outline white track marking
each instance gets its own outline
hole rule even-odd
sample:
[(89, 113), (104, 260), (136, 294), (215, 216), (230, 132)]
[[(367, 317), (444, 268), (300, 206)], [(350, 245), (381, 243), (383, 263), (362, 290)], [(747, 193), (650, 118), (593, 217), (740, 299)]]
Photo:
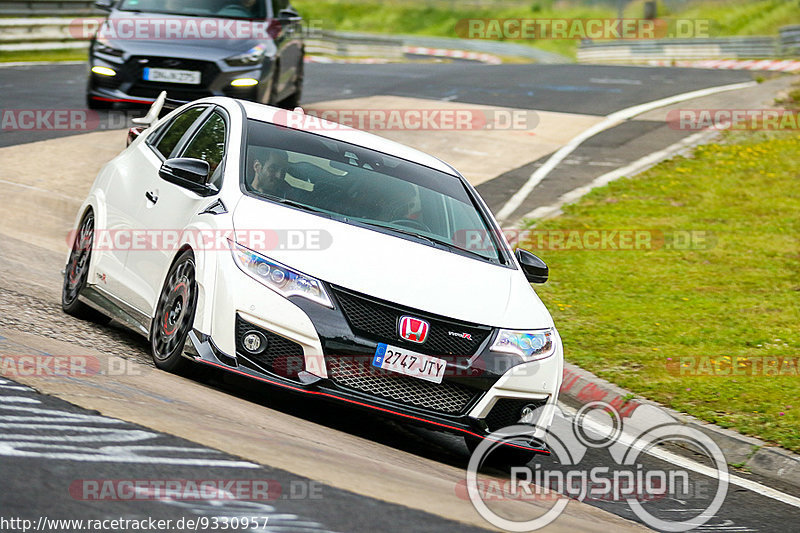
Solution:
[(57, 196), (70, 200), (80, 202), (84, 201), (82, 199), (66, 195), (46, 189), (30, 185), (9, 181), (4, 179), (0, 179), (0, 184), (10, 185), (22, 188), (39, 192), (47, 193), (48, 195)]
[(506, 203), (498, 213), (497, 218), (501, 224), (519, 208), (538, 184), (562, 161), (585, 141), (597, 134), (640, 114), (662, 107), (676, 103), (717, 93), (741, 89), (756, 85), (756, 81), (726, 85), (688, 92), (626, 108), (608, 115), (600, 122), (588, 128), (579, 134), (558, 150), (540, 167), (534, 171), (528, 180)]
[(716, 133), (703, 131), (689, 136), (674, 144), (662, 150), (647, 155), (625, 166), (601, 175), (588, 184), (574, 189), (564, 194), (554, 203), (546, 206), (541, 206), (526, 214), (521, 218), (533, 218), (538, 219), (550, 217), (558, 214), (563, 206), (576, 201), (596, 187), (600, 187), (622, 177), (634, 175), (675, 154), (697, 143), (702, 142), (704, 138), (712, 136)]
[[(714, 468), (700, 464), (687, 458), (656, 447), (645, 450), (642, 444), (635, 446), (637, 439), (627, 434), (623, 431), (618, 440), (630, 448), (641, 449), (647, 454), (685, 469), (716, 479), (718, 471)], [(733, 474), (729, 473), (729, 483), (746, 489), (761, 495), (800, 509), (800, 498), (790, 495), (748, 479), (742, 478)], [(613, 428), (609, 425), (584, 417), (582, 425), (600, 434), (608, 434)], [(559, 406), (565, 413), (575, 416), (576, 410), (559, 402)]]
[(56, 65), (81, 65), (86, 64), (86, 61), (31, 61), (27, 62), (10, 62), (0, 63), (0, 68), (5, 68), (27, 66)]
[(7, 403), (21, 403), (38, 404), (42, 402), (33, 398), (26, 397), (10, 396), (0, 396), (0, 402)]

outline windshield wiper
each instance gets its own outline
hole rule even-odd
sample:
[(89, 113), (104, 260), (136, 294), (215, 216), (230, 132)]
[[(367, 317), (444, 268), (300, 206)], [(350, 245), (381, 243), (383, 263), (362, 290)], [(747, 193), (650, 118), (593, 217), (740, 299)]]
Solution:
[(262, 196), (270, 200), (275, 201), (281, 204), (296, 208), (324, 216), (328, 218), (334, 218), (332, 213), (312, 206), (277, 196), (261, 193)]
[(468, 254), (472, 256), (493, 262), (497, 262), (494, 258), (484, 255), (474, 251), (463, 248), (439, 239), (433, 238), (427, 238), (435, 243), (448, 248), (448, 249), (455, 250), (462, 253)]
[(436, 246), (436, 245), (444, 247), (450, 250), (454, 250), (460, 252), (485, 260), (492, 262), (496, 262), (496, 260), (490, 257), (481, 254), (474, 251), (465, 249), (452, 244), (440, 239), (421, 234), (408, 230), (388, 225), (374, 223), (370, 222), (358, 221), (359, 223), (392, 231), (416, 238), (427, 242), (432, 245)]

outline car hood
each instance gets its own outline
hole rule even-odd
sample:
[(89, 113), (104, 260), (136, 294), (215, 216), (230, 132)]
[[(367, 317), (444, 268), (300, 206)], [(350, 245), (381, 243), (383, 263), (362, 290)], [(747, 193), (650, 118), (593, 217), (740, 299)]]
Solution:
[(472, 323), (506, 328), (529, 329), (545, 328), (553, 325), (552, 318), (520, 270), (507, 268), (466, 257), (426, 245), (249, 197), (243, 197), (234, 210), (233, 222), (236, 233), (252, 230), (273, 230), (278, 234), (286, 230), (297, 230), (306, 236), (319, 235), (320, 247), (290, 250), (271, 246), (261, 252), (268, 257), (311, 276), (348, 289), (419, 310)]
[[(256, 38), (236, 38), (232, 39), (220, 38), (194, 38), (170, 39), (124, 38), (126, 31), (131, 32), (132, 27), (124, 24), (144, 24), (145, 29), (141, 29), (135, 35), (153, 36), (163, 34), (166, 21), (177, 20), (184, 24), (199, 24), (203, 19), (199, 17), (190, 17), (168, 14), (137, 12), (115, 12), (109, 16), (107, 22), (100, 28), (98, 35), (103, 37), (111, 46), (123, 50), (129, 55), (180, 57), (214, 61), (227, 58), (238, 53), (243, 53), (260, 43), (267, 42)], [(235, 30), (235, 23), (247, 23), (246, 20), (210, 18), (218, 24), (230, 23)], [(220, 34), (225, 35), (224, 30), (219, 29)], [(156, 24), (142, 21), (156, 21)]]

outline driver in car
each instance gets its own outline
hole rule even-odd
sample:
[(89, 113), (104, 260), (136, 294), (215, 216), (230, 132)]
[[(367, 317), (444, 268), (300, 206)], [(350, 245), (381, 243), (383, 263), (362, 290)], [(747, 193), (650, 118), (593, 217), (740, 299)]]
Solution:
[(288, 155), (286, 151), (278, 149), (260, 148), (250, 148), (254, 155), (252, 166), (253, 173), (250, 177), (248, 187), (256, 192), (285, 199), (290, 198), (294, 195), (295, 188), (290, 185), (286, 180), (288, 161)]

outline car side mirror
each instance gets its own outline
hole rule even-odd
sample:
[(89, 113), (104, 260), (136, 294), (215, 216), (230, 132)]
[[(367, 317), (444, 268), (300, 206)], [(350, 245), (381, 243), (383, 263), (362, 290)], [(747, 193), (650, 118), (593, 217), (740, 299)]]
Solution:
[(301, 16), (297, 12), (292, 9), (287, 8), (280, 11), (278, 15), (278, 21), (282, 23), (297, 22), (301, 20)]
[(530, 252), (521, 248), (517, 248), (515, 254), (528, 281), (532, 283), (542, 284), (548, 280), (549, 270), (545, 262), (537, 256)]
[(190, 190), (201, 196), (210, 196), (216, 193), (216, 189), (207, 184), (210, 172), (210, 167), (207, 161), (191, 158), (174, 158), (164, 161), (159, 170), (159, 176), (166, 181), (170, 182)]
[(115, 2), (115, 0), (98, 0), (94, 3), (95, 8), (105, 11), (111, 11), (112, 8)]

